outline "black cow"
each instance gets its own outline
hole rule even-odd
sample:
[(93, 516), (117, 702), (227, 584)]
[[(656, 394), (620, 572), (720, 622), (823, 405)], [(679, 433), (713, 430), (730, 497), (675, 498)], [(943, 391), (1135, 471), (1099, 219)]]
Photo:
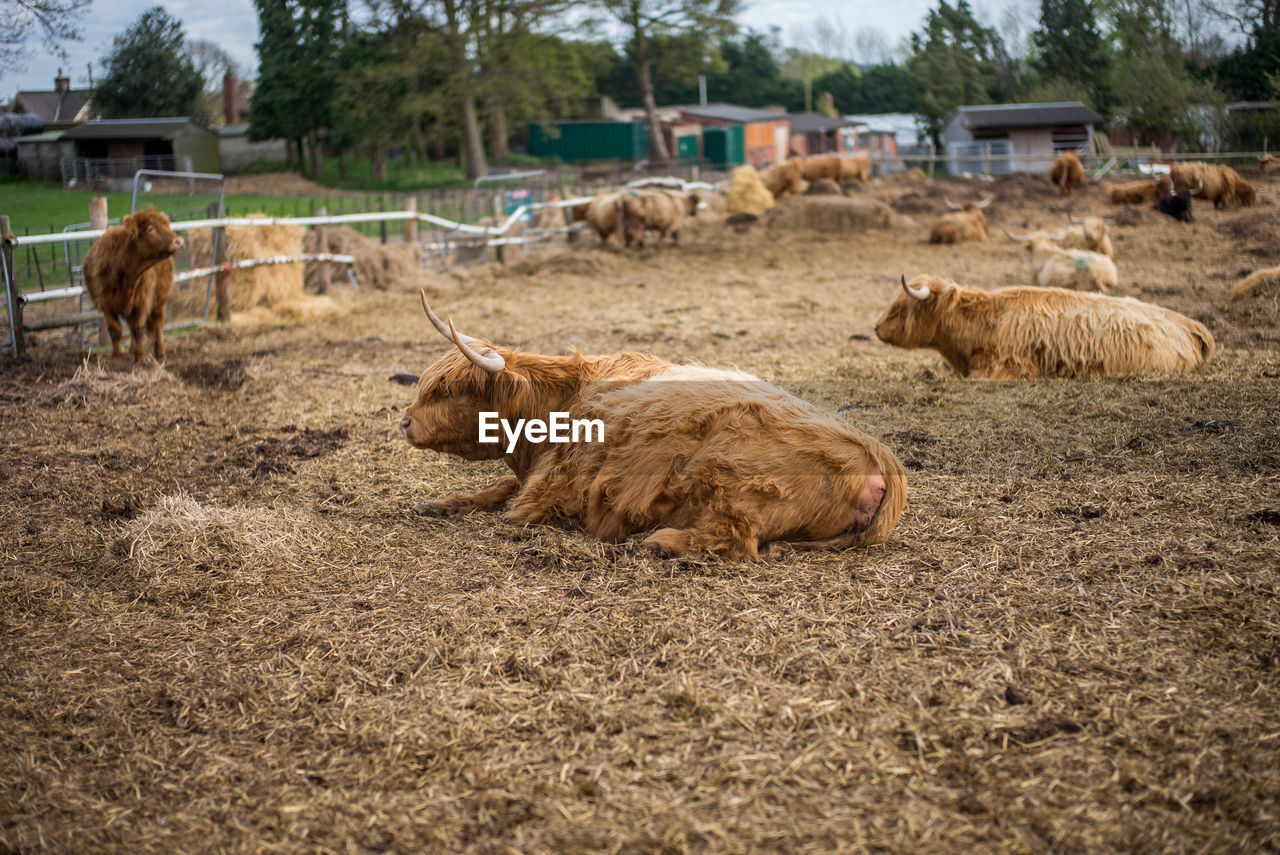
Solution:
[(1154, 206), (1155, 209), (1179, 221), (1186, 222), (1192, 222), (1192, 215), (1191, 211), (1192, 203), (1191, 197), (1193, 192), (1187, 188), (1158, 198)]

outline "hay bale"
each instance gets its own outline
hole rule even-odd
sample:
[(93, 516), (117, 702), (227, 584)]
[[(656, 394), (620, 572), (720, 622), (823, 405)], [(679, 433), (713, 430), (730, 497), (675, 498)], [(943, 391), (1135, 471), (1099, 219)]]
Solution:
[(1246, 298), (1255, 296), (1268, 291), (1274, 293), (1280, 286), (1280, 267), (1259, 270), (1240, 281), (1232, 290), (1230, 297), (1230, 302), (1234, 303)]
[(897, 224), (897, 219), (892, 210), (882, 202), (864, 197), (819, 196), (815, 197), (793, 197), (780, 200), (778, 206), (773, 209), (767, 221), (770, 228), (828, 233), (845, 233), (890, 228)]
[[(302, 299), (304, 265), (300, 262), (235, 270), (232, 276), (230, 293), (232, 314), (260, 307), (272, 310)], [(296, 255), (303, 251), (303, 227), (279, 224), (256, 226), (230, 226), (226, 228), (225, 258), (233, 262)], [(194, 267), (212, 266), (212, 230), (193, 230), (187, 234), (190, 262)], [(171, 309), (203, 311), (206, 290), (200, 279), (200, 286), (177, 290), (171, 303)], [(250, 218), (266, 218), (261, 214), (250, 214)]]
[(809, 186), (803, 195), (810, 196), (832, 196), (845, 195), (841, 185), (836, 183), (833, 179), (821, 178), (810, 182)]
[(730, 215), (744, 213), (760, 216), (774, 205), (774, 196), (765, 186), (759, 174), (752, 165), (743, 165), (732, 170), (730, 181), (730, 186), (726, 201), (726, 213)]
[[(328, 252), (351, 255), (355, 258), (355, 272), (360, 286), (384, 290), (395, 288), (412, 288), (417, 280), (421, 264), (421, 247), (415, 243), (391, 243), (384, 245), (351, 228), (338, 226), (328, 228), (328, 248), (319, 247), (319, 231), (307, 233), (305, 244), (308, 252)], [(324, 269), (333, 274), (333, 265), (313, 263), (308, 265), (306, 273), (306, 286), (312, 290), (322, 290), (320, 280)]]

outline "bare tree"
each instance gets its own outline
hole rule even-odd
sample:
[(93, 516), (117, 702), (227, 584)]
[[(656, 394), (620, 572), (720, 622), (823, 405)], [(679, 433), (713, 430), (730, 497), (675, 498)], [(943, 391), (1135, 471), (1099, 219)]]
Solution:
[(657, 35), (671, 35), (696, 32), (711, 42), (736, 30), (734, 18), (740, 9), (739, 0), (601, 0), (603, 10), (624, 26), (634, 45), (637, 79), (650, 137), (650, 155), (655, 159), (666, 160), (671, 158), (658, 120), (651, 75), (651, 39)]
[(53, 53), (65, 58), (66, 52), (57, 42), (80, 39), (78, 20), (88, 9), (92, 0), (0, 0), (0, 74), (7, 70), (22, 70), (31, 52), (26, 42), (37, 32), (43, 45)]
[(880, 29), (873, 26), (862, 26), (854, 34), (854, 60), (862, 65), (882, 65), (891, 64), (893, 57), (892, 51), (887, 35)]

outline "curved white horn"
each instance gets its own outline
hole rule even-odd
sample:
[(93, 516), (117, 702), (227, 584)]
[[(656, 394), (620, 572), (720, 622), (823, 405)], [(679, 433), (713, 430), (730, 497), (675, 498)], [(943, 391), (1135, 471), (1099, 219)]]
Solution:
[(953, 210), (960, 210), (964, 207), (953, 202), (948, 198), (944, 196), (944, 200), (948, 207)]
[(1050, 234), (1048, 236), (1050, 240), (1059, 241), (1065, 238), (1066, 234), (1066, 229), (1058, 232)]
[(984, 200), (980, 202), (974, 203), (977, 207), (981, 209), (985, 209), (994, 199), (994, 195), (988, 195)]
[(490, 373), (499, 373), (505, 369), (505, 359), (498, 353), (480, 354), (471, 349), (456, 330), (451, 319), (447, 325), (452, 339), (461, 352), (474, 364)]
[(1002, 231), (1012, 240), (1019, 242), (1030, 240), (1033, 237), (1030, 235), (1016, 235), (1012, 233), (1005, 227), (1001, 225)]
[(1073, 216), (1069, 215), (1069, 222), (1077, 224), (1084, 223), (1086, 218), (1076, 218)]
[[(450, 326), (440, 319), (430, 308), (428, 304), (424, 289), (420, 289), (421, 302), (428, 319), (441, 335), (448, 340), (453, 340)], [(476, 339), (461, 333), (456, 334), (465, 342), (470, 342)]]
[(930, 289), (926, 286), (916, 289), (912, 288), (905, 280), (905, 275), (901, 275), (901, 279), (902, 285), (907, 294), (913, 298), (920, 301), (926, 300), (930, 295)]
[(1197, 188), (1189, 191), (1191, 195), (1195, 195), (1203, 191), (1204, 183), (1203, 179), (1200, 179)]

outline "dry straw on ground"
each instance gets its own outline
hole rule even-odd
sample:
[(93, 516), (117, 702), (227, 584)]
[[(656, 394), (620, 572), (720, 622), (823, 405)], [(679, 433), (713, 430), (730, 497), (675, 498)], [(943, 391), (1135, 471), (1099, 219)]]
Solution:
[[(449, 347), (422, 317), (415, 293), (366, 289), (339, 314), (302, 325), (214, 326), (169, 341), (168, 381), (84, 371), (74, 352), (12, 367), (0, 376), (6, 451), (0, 463), (0, 850), (22, 852), (614, 852), (1163, 853), (1276, 851), (1280, 843), (1280, 339), (1267, 295), (1228, 304), (1228, 289), (1249, 269), (1280, 264), (1252, 222), (1271, 213), (1280, 184), (1262, 183), (1258, 210), (1201, 211), (1190, 226), (1156, 216), (1114, 229), (1118, 265), (1131, 292), (1205, 321), (1222, 350), (1191, 376), (1010, 383), (957, 380), (934, 353), (894, 350), (874, 340), (874, 323), (907, 276), (923, 271), (992, 289), (1025, 281), (1025, 253), (1013, 242), (932, 246), (927, 225), (835, 233), (722, 227), (643, 252), (584, 245), (431, 277), (431, 303), (471, 335), (544, 353), (639, 351), (746, 370), (774, 380), (890, 444), (909, 469), (910, 503), (890, 543), (872, 549), (783, 555), (758, 565), (655, 558), (632, 543), (602, 545), (571, 526), (515, 526), (496, 513), (432, 520), (411, 515), (413, 504), (492, 483), (505, 468), (411, 450), (396, 425), (416, 391), (387, 377), (421, 371)], [(1012, 222), (1035, 221), (1060, 204), (1078, 216), (1110, 210), (1092, 185), (1067, 204), (1051, 193), (1003, 202)], [(866, 195), (887, 203), (905, 193), (979, 199), (987, 184), (873, 184)]]
[(886, 229), (895, 226), (896, 218), (890, 207), (872, 197), (819, 196), (784, 197), (770, 213), (766, 223), (772, 228), (823, 233), (844, 233), (874, 229)]

